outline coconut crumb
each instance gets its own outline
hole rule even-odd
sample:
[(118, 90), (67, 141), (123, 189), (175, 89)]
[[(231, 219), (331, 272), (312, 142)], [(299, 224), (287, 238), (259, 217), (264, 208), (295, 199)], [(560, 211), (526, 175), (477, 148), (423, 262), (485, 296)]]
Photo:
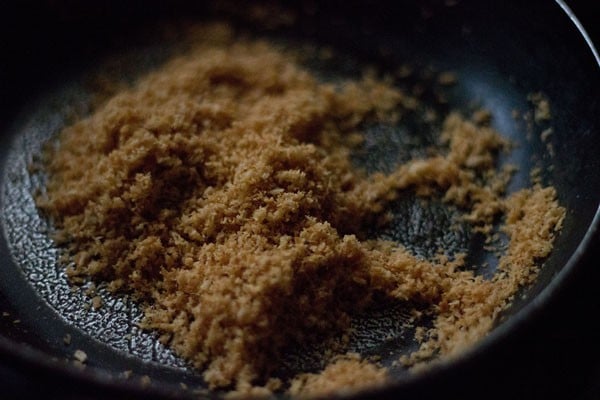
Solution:
[(446, 71), (441, 73), (438, 75), (438, 81), (441, 85), (445, 85), (447, 86), (456, 84), (458, 80), (456, 73), (450, 71)]
[(474, 122), (480, 125), (485, 125), (490, 123), (492, 119), (492, 115), (490, 111), (485, 109), (479, 109), (474, 112), (472, 118)]
[(73, 357), (76, 361), (83, 364), (86, 363), (86, 362), (88, 358), (87, 354), (83, 351), (78, 349), (74, 352)]
[(94, 310), (96, 310), (102, 307), (103, 303), (103, 301), (101, 297), (100, 296), (96, 296), (92, 298), (92, 303), (91, 303)]
[(540, 140), (541, 138), (542, 142), (548, 142), (548, 141), (550, 137), (553, 133), (553, 128), (550, 127), (542, 131), (540, 135)]
[(151, 379), (148, 375), (144, 375), (142, 376), (141, 376), (139, 381), (141, 386), (143, 387), (147, 387), (151, 385)]
[(550, 104), (547, 98), (544, 94), (540, 92), (528, 94), (528, 100), (535, 106), (534, 113), (534, 119), (536, 123), (539, 123), (550, 120), (552, 117), (550, 108)]
[[(506, 197), (505, 190), (514, 167), (496, 168), (497, 155), (511, 145), (490, 127), (451, 112), (444, 120), (438, 153), (402, 164), (389, 174), (376, 173), (368, 176), (353, 166), (349, 153), (360, 141), (360, 127), (369, 122), (392, 123), (417, 105), (415, 99), (370, 72), (361, 79), (334, 84), (320, 82), (297, 62), (297, 57), (264, 41), (236, 40), (219, 26), (220, 35), (197, 35), (208, 39), (99, 105), (91, 115), (61, 131), (58, 145), (46, 154), (47, 191), (37, 202), (53, 221), (70, 266), (66, 273), (75, 283), (89, 278), (107, 283), (109, 290), (127, 292), (144, 307), (143, 328), (159, 331), (161, 340), (199, 369), (210, 388), (234, 388), (230, 396), (263, 395), (289, 387), (290, 393), (304, 396), (354, 390), (385, 382), (386, 369), (352, 354), (336, 358), (319, 374), (301, 374), (287, 384), (270, 375), (286, 348), (323, 341), (332, 336), (344, 337), (352, 315), (371, 306), (376, 293), (395, 299), (428, 304), (435, 312), (434, 325), (430, 330), (416, 329), (421, 348), (401, 361), (417, 367), (435, 355), (450, 358), (485, 335), (519, 287), (532, 282), (539, 268), (537, 262), (548, 255), (564, 214), (553, 189), (537, 185)], [(488, 236), (493, 222), (505, 218), (504, 231), (512, 240), (500, 262), (501, 271), (489, 281), (465, 267), (465, 254), (423, 261), (398, 244), (377, 240), (365, 241), (367, 225), (385, 222), (388, 204), (407, 190), (423, 197), (438, 196), (463, 210), (465, 221)]]

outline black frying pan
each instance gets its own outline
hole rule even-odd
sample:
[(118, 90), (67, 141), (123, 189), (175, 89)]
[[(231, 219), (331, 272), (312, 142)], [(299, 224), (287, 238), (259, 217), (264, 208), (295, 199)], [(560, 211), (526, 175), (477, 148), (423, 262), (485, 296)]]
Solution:
[[(72, 112), (83, 114), (90, 89), (84, 83), (85, 74), (112, 56), (114, 74), (130, 77), (161, 62), (169, 53), (151, 32), (157, 21), (175, 18), (201, 18), (215, 12), (228, 14), (243, 29), (289, 43), (310, 42), (330, 46), (345, 56), (333, 64), (313, 66), (325, 75), (350, 74), (366, 63), (375, 63), (383, 71), (407, 60), (421, 71), (455, 70), (460, 83), (450, 88), (437, 88), (426, 73), (402, 84), (425, 86), (425, 95), (441, 114), (454, 107), (465, 111), (482, 105), (494, 113), (494, 126), (508, 136), (519, 139), (520, 145), (512, 157), (522, 168), (515, 178), (515, 185), (527, 181), (531, 167), (541, 166), (543, 180), (556, 186), (560, 201), (568, 210), (563, 229), (535, 284), (524, 290), (488, 337), (456, 361), (441, 365), (419, 376), (399, 373), (389, 385), (365, 396), (427, 398), (436, 393), (467, 398), (483, 388), (486, 398), (513, 395), (535, 397), (573, 390), (585, 382), (562, 374), (567, 353), (586, 350), (591, 357), (600, 355), (596, 347), (588, 347), (586, 330), (574, 326), (568, 351), (559, 349), (567, 343), (551, 341), (561, 332), (570, 332), (577, 312), (559, 301), (589, 276), (598, 242), (600, 186), (600, 114), (598, 57), (562, 1), (488, 2), (462, 0), (457, 2), (429, 1), (401, 2), (329, 2), (325, 4), (291, 3), (286, 5), (301, 13), (296, 25), (289, 27), (258, 28), (245, 17), (247, 6), (222, 7), (216, 12), (211, 5), (180, 2), (164, 5), (158, 2), (140, 4), (111, 2), (93, 5), (67, 2), (37, 3), (33, 14), (22, 9), (5, 10), (4, 38), (10, 46), (2, 63), (2, 107), (0, 159), (2, 163), (1, 202), (3, 232), (0, 255), (0, 363), (35, 378), (36, 387), (26, 389), (38, 395), (63, 394), (86, 398), (145, 397), (189, 398), (214, 395), (185, 390), (180, 383), (197, 390), (202, 381), (148, 333), (140, 331), (131, 323), (140, 314), (128, 300), (117, 299), (95, 314), (81, 309), (85, 301), (81, 294), (71, 292), (55, 260), (56, 252), (31, 201), (31, 193), (41, 182), (25, 168), (39, 150), (40, 144), (63, 126)], [(384, 166), (416, 153), (428, 144), (428, 137), (410, 136), (422, 123), (416, 118), (401, 132), (372, 132), (381, 145), (370, 148), (358, 157), (368, 167)], [(403, 240), (409, 239), (415, 251), (426, 254), (443, 232), (432, 224), (411, 225), (411, 221), (443, 221), (447, 214), (433, 206), (420, 210), (412, 204), (399, 204), (396, 211), (408, 222), (397, 227)], [(513, 119), (512, 111), (531, 112), (528, 93), (543, 91), (553, 107), (551, 144), (555, 153), (552, 157), (539, 134), (545, 127)], [(407, 344), (400, 340), (394, 345), (378, 343), (368, 348), (371, 353), (394, 354)], [(383, 312), (384, 316), (366, 316), (363, 325), (378, 330), (395, 315)], [(72, 364), (73, 352), (81, 348), (88, 357), (85, 369)], [(451, 239), (459, 246), (471, 246), (472, 236)], [(543, 322), (557, 312), (560, 316), (557, 327)], [(391, 153), (387, 141), (403, 144)], [(410, 337), (408, 332), (396, 331), (400, 338)]]

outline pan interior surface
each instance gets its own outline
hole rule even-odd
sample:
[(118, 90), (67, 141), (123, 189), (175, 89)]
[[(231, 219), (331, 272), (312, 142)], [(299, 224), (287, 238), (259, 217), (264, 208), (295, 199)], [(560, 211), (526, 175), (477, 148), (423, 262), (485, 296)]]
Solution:
[[(455, 108), (468, 115), (481, 106), (493, 114), (492, 126), (519, 144), (504, 161), (520, 166), (508, 190), (514, 190), (529, 185), (531, 169), (541, 168), (543, 182), (556, 187), (560, 203), (568, 209), (563, 229), (535, 284), (522, 291), (498, 324), (506, 325), (553, 281), (575, 252), (598, 208), (600, 142), (593, 135), (598, 128), (597, 73), (589, 75), (590, 61), (585, 45), (555, 4), (544, 5), (544, 18), (538, 17), (539, 8), (508, 2), (492, 14), (482, 5), (469, 1), (450, 6), (435, 1), (413, 6), (390, 6), (394, 10), (385, 12), (382, 4), (367, 12), (359, 6), (341, 11), (325, 6), (317, 12), (300, 4), (297, 25), (257, 31), (289, 46), (307, 41), (335, 49), (334, 59), (309, 61), (309, 67), (326, 79), (357, 74), (365, 65), (374, 65), (384, 73), (407, 63), (417, 72), (397, 81), (405, 90), (423, 90), (423, 104), (443, 116)], [(29, 167), (40, 156), (44, 143), (76, 117), (90, 112), (92, 97), (85, 78), (97, 60), (82, 63), (28, 104), (3, 136), (3, 171), (1, 201), (4, 238), (0, 276), (0, 309), (6, 315), (0, 322), (7, 338), (24, 342), (54, 357), (71, 360), (77, 349), (87, 354), (87, 367), (105, 371), (117, 381), (126, 379), (132, 370), (134, 377), (150, 376), (152, 386), (166, 385), (179, 390), (181, 382), (192, 391), (205, 386), (197, 373), (160, 342), (157, 335), (137, 327), (143, 313), (127, 295), (116, 296), (100, 286), (97, 291), (105, 306), (94, 310), (84, 289), (73, 290), (58, 262), (59, 251), (50, 238), (51, 227), (37, 211), (33, 196), (44, 184), (44, 174)], [(372, 235), (405, 243), (413, 252), (423, 257), (431, 257), (439, 247), (468, 253), (470, 258), (488, 262), (490, 270), (475, 271), (485, 276), (494, 272), (495, 256), (483, 250), (482, 239), (458, 222), (458, 211), (434, 200), (424, 203), (410, 196), (393, 204), (394, 223), (390, 229)], [(357, 164), (369, 170), (385, 170), (427, 150), (440, 128), (440, 119), (433, 122), (424, 117), (426, 109), (420, 109), (397, 126), (373, 126), (365, 129), (366, 142), (354, 157)], [(402, 304), (389, 304), (355, 318), (349, 349), (367, 356), (378, 355), (389, 366), (401, 356), (415, 349), (414, 332), (402, 324), (409, 318)], [(149, 44), (135, 35), (130, 43), (121, 43), (120, 50), (106, 49), (114, 77), (131, 79), (163, 62), (172, 52), (172, 43)], [(291, 349), (279, 372), (283, 377), (295, 372), (321, 369), (321, 348)], [(528, 100), (529, 94), (542, 91), (552, 104), (552, 119), (539, 124), (532, 119), (534, 107)], [(440, 86), (436, 80), (442, 71), (453, 71), (459, 79), (455, 86)], [(394, 379), (400, 382), (411, 379), (403, 368), (393, 368)], [(253, 24), (243, 18), (237, 22), (247, 30)], [(539, 135), (551, 127), (553, 134), (544, 139)], [(159, 11), (144, 22), (151, 25)], [(549, 26), (562, 28), (550, 32)]]

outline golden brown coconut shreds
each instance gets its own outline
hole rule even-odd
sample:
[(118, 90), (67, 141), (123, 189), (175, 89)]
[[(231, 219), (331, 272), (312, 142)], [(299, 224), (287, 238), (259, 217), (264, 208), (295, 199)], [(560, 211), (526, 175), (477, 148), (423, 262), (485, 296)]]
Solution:
[[(517, 289), (535, 276), (538, 260), (548, 255), (565, 211), (556, 203), (554, 189), (537, 186), (504, 198), (503, 191), (511, 171), (496, 169), (496, 153), (508, 145), (495, 131), (452, 114), (445, 121), (441, 141), (447, 151), (400, 165), (392, 174), (365, 175), (350, 163), (351, 145), (364, 122), (395, 121), (414, 100), (389, 84), (371, 77), (336, 85), (319, 82), (308, 70), (302, 68), (291, 55), (263, 41), (234, 40), (232, 35), (218, 35), (218, 41), (198, 42), (188, 54), (175, 59), (113, 96), (86, 118), (62, 130), (58, 147), (47, 156), (47, 195), (37, 201), (54, 222), (58, 237), (75, 264), (68, 275), (107, 281), (112, 289), (133, 293), (145, 310), (144, 327), (159, 330), (172, 349), (202, 370), (211, 388), (235, 385), (240, 392), (253, 392), (256, 382), (267, 382), (266, 391), (280, 387), (279, 381), (269, 378), (284, 347), (315, 341), (348, 327), (351, 313), (370, 305), (376, 291), (398, 299), (427, 302), (436, 313), (434, 325), (410, 363), (438, 354), (450, 355), (483, 336)], [(418, 259), (401, 246), (381, 241), (365, 241), (364, 226), (383, 217), (388, 203), (406, 189), (423, 196), (438, 194), (464, 210), (466, 219), (485, 233), (494, 218), (506, 215), (505, 231), (512, 241), (495, 278), (487, 281), (463, 266), (463, 255), (431, 261)], [(386, 374), (381, 367), (353, 357), (335, 360), (322, 374), (347, 374), (359, 386), (381, 382)], [(305, 374), (292, 385), (295, 393), (310, 394), (311, 387), (322, 390), (319, 379)], [(335, 379), (343, 386), (349, 379)]]

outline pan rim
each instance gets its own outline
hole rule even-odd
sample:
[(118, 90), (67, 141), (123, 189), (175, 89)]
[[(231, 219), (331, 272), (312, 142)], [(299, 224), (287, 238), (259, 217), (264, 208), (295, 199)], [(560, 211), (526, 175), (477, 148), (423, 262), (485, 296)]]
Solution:
[[(487, 336), (451, 360), (441, 362), (433, 366), (423, 374), (410, 375), (400, 380), (380, 388), (375, 388), (360, 394), (377, 396), (378, 393), (388, 393), (399, 389), (404, 386), (415, 384), (421, 381), (426, 374), (429, 379), (433, 379), (451, 366), (463, 363), (479, 354), (483, 353), (490, 347), (514, 331), (529, 318), (539, 312), (546, 303), (552, 298), (563, 282), (567, 281), (580, 264), (582, 259), (592, 245), (600, 236), (600, 202), (583, 238), (562, 268), (540, 292), (510, 318), (510, 323), (502, 324), (496, 328)], [(90, 390), (101, 388), (115, 394), (126, 396), (133, 395), (162, 398), (188, 398), (189, 394), (181, 391), (174, 395), (173, 391), (155, 385), (147, 388), (134, 381), (119, 380), (97, 367), (77, 368), (71, 364), (54, 360), (46, 353), (28, 344), (21, 343), (0, 334), (0, 360), (12, 362), (19, 370), (28, 371), (37, 370), (51, 377), (60, 377), (66, 379), (74, 379), (79, 383), (85, 383), (93, 386)], [(591, 38), (577, 17), (564, 0), (554, 0), (555, 4), (560, 7), (576, 28), (588, 46), (599, 69), (600, 67), (600, 55)]]

